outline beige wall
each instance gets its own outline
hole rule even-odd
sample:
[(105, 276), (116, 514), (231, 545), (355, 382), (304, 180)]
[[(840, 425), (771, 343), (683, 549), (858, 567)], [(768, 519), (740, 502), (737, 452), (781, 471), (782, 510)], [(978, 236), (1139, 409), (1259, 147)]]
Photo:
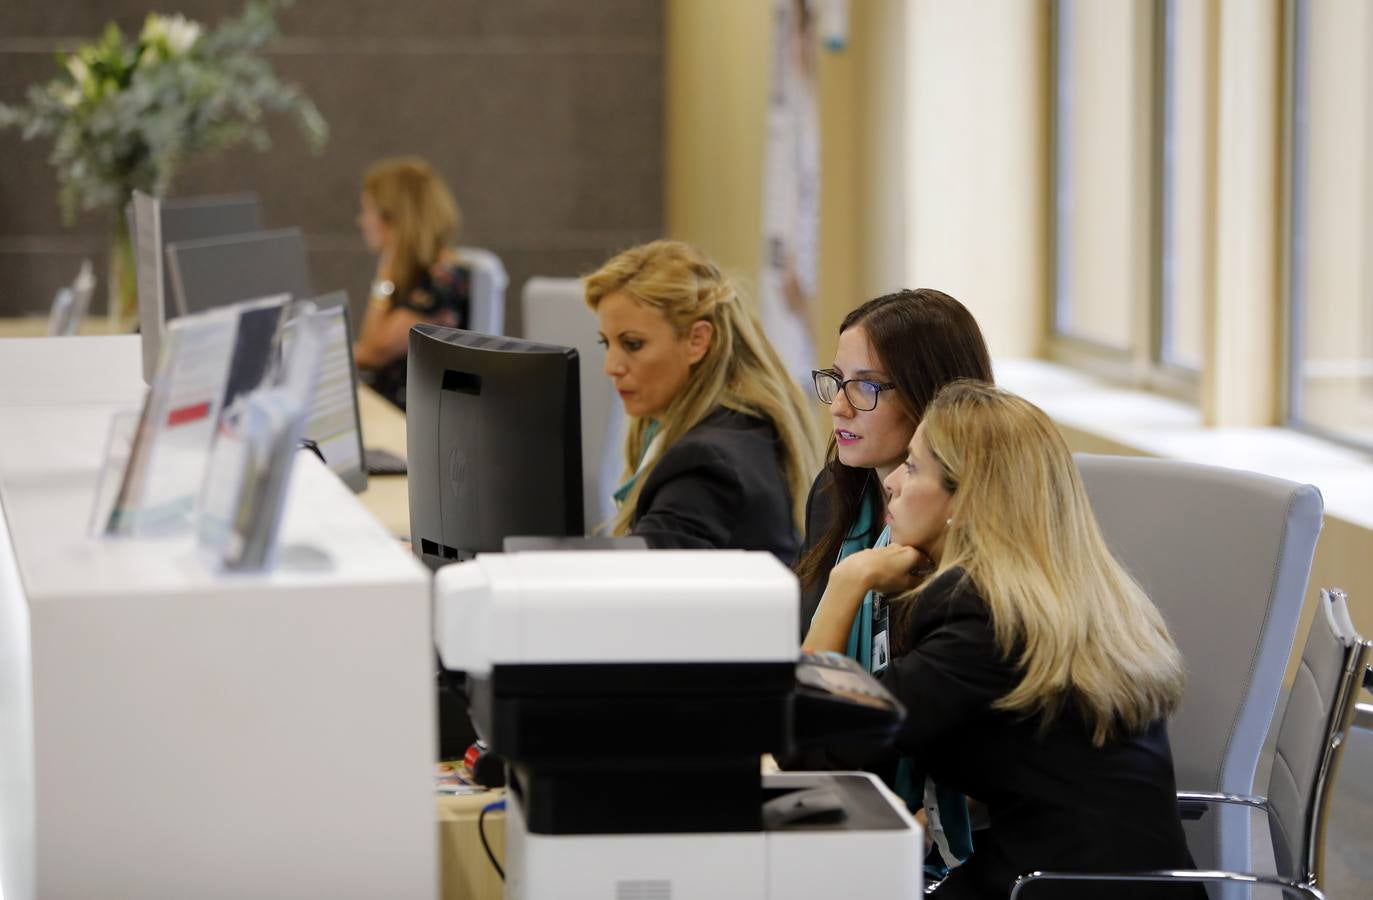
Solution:
[(906, 25), (909, 90), (906, 107), (906, 143), (911, 182), (907, 186), (906, 277), (910, 285), (940, 288), (965, 301), (981, 325), (994, 356), (1030, 356), (1038, 351), (1045, 306), (1047, 263), (1048, 4), (989, 0), (919, 0), (910, 4)]
[[(850, 6), (850, 44), (841, 54), (821, 53), (820, 86), (822, 160), (820, 297), (815, 315), (818, 363), (831, 358), (838, 324), (845, 312), (873, 296), (903, 287), (932, 286), (954, 293), (974, 310), (996, 355), (1032, 355), (1038, 348), (1046, 291), (1047, 12), (1041, 4), (905, 2), (901, 0), (855, 0)], [(667, 7), (667, 234), (700, 244), (752, 290), (760, 262), (764, 120), (771, 36), (769, 3), (722, 0), (669, 0)]]
[(1207, 424), (1219, 426), (1277, 425), (1279, 407), (1278, 368), (1272, 364), (1279, 357), (1281, 166), (1281, 56), (1280, 11), (1275, 0), (1220, 0), (1216, 38), (1218, 71), (1214, 297), (1207, 314), (1207, 363), (1203, 368), (1201, 404)]
[(731, 0), (667, 0), (665, 20), (666, 56), (665, 217), (667, 236), (696, 243), (741, 282), (748, 294), (756, 289), (761, 250), (762, 178), (770, 37), (770, 3)]
[[(762, 251), (762, 219), (766, 110), (771, 48), (771, 3), (760, 0), (669, 0), (666, 9), (666, 168), (665, 215), (667, 236), (696, 243), (735, 277), (750, 298), (755, 298)], [(818, 359), (832, 357), (835, 330), (843, 312), (860, 302), (861, 199), (858, 195), (863, 169), (858, 160), (872, 144), (863, 124), (867, 111), (861, 102), (866, 66), (852, 50), (839, 54), (821, 52), (819, 70), (822, 159), (820, 261), (820, 291), (815, 320)], [(880, 6), (899, 11), (898, 0), (871, 0), (854, 4), (854, 19), (866, 22)], [(891, 245), (893, 262), (901, 247)]]

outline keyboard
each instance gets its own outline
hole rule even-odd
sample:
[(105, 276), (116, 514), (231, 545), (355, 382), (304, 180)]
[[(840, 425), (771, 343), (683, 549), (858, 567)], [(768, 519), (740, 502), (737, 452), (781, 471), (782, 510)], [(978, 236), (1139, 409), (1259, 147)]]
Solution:
[(366, 472), (370, 476), (378, 476), (407, 475), (407, 462), (406, 458), (379, 448), (366, 448), (364, 451)]

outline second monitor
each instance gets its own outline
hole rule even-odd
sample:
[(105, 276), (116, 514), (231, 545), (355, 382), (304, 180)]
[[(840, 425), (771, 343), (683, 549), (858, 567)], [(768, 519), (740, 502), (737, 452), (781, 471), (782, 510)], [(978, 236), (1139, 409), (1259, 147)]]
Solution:
[(244, 300), (288, 292), (294, 301), (313, 296), (304, 237), (299, 227), (218, 237), (168, 244), (166, 250), (177, 307), (184, 313), (195, 313)]
[(578, 359), (574, 349), (420, 323), (411, 330), (407, 380), (407, 434), (411, 539), (414, 552), (432, 568), (483, 552), (500, 552), (504, 538), (514, 535), (573, 536), (584, 533)]

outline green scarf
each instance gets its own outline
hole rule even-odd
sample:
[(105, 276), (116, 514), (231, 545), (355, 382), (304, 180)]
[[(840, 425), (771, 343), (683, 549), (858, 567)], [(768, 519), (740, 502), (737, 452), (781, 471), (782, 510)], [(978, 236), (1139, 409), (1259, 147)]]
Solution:
[(639, 473), (643, 466), (645, 458), (660, 427), (657, 420), (649, 420), (645, 431), (642, 448), (634, 471), (626, 481), (614, 491), (613, 496), (617, 506), (622, 505), (637, 481)]

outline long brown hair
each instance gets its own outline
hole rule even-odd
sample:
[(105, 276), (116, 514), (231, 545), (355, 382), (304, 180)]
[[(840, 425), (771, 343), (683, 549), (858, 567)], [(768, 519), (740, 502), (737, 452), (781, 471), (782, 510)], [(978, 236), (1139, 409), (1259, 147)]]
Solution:
[[(875, 298), (852, 310), (841, 323), (839, 333), (862, 326), (879, 362), (897, 388), (890, 394), (884, 394), (879, 402), (897, 402), (910, 419), (912, 432), (937, 392), (951, 381), (962, 378), (993, 382), (992, 365), (980, 329), (970, 312), (955, 298), (938, 290), (923, 288), (901, 291)], [(827, 575), (859, 511), (864, 492), (872, 474), (869, 469), (846, 466), (839, 461), (836, 442), (831, 434), (824, 465), (830, 476), (828, 501), (836, 513), (831, 527), (795, 565), (803, 590)]]
[[(951, 516), (938, 566), (924, 584), (951, 570), (962, 569), (988, 606), (998, 649), (1020, 669), (1020, 682), (993, 707), (1040, 719), (1045, 728), (1065, 709), (1076, 710), (1098, 746), (1117, 735), (1137, 733), (1169, 715), (1181, 700), (1185, 678), (1181, 657), (1156, 606), (1110, 552), (1102, 536), (1067, 444), (1048, 416), (1023, 398), (983, 383), (957, 382), (943, 389), (925, 412), (922, 436), (952, 493)], [(893, 601), (893, 634), (900, 634), (920, 588)]]
[[(594, 311), (605, 296), (621, 290), (664, 315), (679, 335), (685, 335), (696, 321), (708, 321), (714, 329), (711, 344), (704, 357), (693, 365), (686, 385), (658, 418), (664, 448), (669, 447), (719, 405), (770, 421), (782, 444), (782, 467), (798, 528), (802, 520), (805, 496), (816, 457), (804, 397), (764, 335), (754, 315), (744, 306), (733, 283), (699, 249), (679, 241), (659, 240), (623, 251), (584, 279), (587, 305)], [(617, 535), (629, 533), (639, 493), (656, 461), (648, 459), (615, 518), (612, 531)], [(644, 449), (648, 419), (634, 418), (630, 423), (625, 448), (625, 480), (635, 472)]]
[(397, 157), (379, 161), (368, 168), (364, 175), (363, 190), (376, 206), (382, 218), (389, 226), (394, 237), (388, 276), (393, 283), (396, 297), (404, 297), (422, 280), (424, 272), (433, 265), (456, 238), (461, 219), (459, 210), (447, 185), (425, 160), (417, 157)]

